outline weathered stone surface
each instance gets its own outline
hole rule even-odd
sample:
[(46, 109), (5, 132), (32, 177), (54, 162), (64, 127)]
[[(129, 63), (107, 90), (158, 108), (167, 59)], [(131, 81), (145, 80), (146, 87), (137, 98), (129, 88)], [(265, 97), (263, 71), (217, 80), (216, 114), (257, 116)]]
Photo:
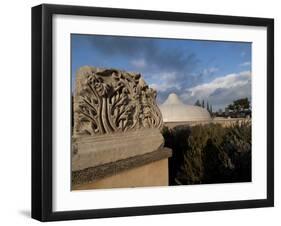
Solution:
[(90, 167), (98, 166), (106, 163), (113, 162), (135, 156), (140, 155), (158, 150), (159, 148), (163, 147), (164, 139), (162, 135), (160, 134), (158, 129), (144, 129), (136, 131), (119, 133), (102, 135), (98, 136), (90, 136), (82, 137), (74, 139), (73, 143), (72, 168), (73, 171), (81, 170)]
[(113, 69), (102, 69), (93, 67), (85, 66), (78, 71), (76, 79), (76, 89), (74, 99), (74, 128), (73, 135), (76, 137), (87, 135), (94, 135), (109, 134), (122, 131), (132, 131), (144, 128), (160, 128), (163, 124), (161, 112), (156, 104), (156, 91), (148, 87), (140, 74), (130, 73)]

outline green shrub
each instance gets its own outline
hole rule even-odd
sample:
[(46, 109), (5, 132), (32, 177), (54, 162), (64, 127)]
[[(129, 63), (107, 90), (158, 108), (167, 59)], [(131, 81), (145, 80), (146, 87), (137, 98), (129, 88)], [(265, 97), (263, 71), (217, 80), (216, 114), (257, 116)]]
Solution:
[(198, 125), (190, 127), (191, 126), (178, 126), (172, 129), (165, 127), (163, 129), (163, 134), (165, 141), (165, 146), (173, 149), (173, 155), (169, 160), (169, 174), (170, 184), (173, 185), (184, 184), (182, 185), (193, 184), (218, 183), (236, 182), (251, 181), (251, 125), (250, 121), (245, 123), (238, 123), (228, 127), (224, 127), (219, 124)]

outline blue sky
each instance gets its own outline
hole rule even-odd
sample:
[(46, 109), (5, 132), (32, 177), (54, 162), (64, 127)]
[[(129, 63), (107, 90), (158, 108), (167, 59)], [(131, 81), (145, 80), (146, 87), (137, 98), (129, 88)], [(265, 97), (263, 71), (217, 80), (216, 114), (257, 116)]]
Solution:
[(74, 86), (75, 74), (79, 68), (86, 65), (98, 67), (112, 68), (141, 73), (145, 80), (149, 85), (157, 90), (158, 95), (157, 100), (160, 105), (171, 92), (177, 93), (183, 101), (188, 104), (193, 104), (198, 99), (208, 101), (212, 104), (215, 110), (223, 108), (234, 100), (243, 97), (251, 98), (251, 43), (195, 40), (166, 39), (134, 37), (72, 34), (71, 40), (72, 56), (72, 80)]

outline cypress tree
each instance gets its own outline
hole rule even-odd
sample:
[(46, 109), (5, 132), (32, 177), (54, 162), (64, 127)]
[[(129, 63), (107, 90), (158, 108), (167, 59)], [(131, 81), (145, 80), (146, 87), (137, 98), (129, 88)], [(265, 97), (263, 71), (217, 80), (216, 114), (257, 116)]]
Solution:
[(200, 101), (198, 100), (197, 100), (194, 105), (196, 106), (200, 106), (201, 107)]

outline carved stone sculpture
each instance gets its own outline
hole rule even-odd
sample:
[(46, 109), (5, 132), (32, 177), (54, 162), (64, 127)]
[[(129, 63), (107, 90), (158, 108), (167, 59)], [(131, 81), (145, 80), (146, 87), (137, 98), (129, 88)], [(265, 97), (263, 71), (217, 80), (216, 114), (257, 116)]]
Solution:
[(164, 140), (160, 130), (163, 124), (162, 115), (156, 103), (156, 91), (149, 87), (142, 78), (140, 74), (133, 73), (112, 69), (105, 69), (83, 66), (77, 73), (73, 108), (74, 116), (74, 120), (72, 144), (72, 170), (77, 171), (110, 163), (142, 155), (159, 150), (163, 147)]
[(113, 69), (103, 69), (85, 66), (80, 69), (77, 75), (76, 82), (76, 90), (74, 98), (74, 128), (73, 135), (76, 137), (87, 135), (95, 135), (110, 134), (116, 132), (132, 131), (144, 128), (160, 128), (163, 123), (161, 113), (156, 103), (156, 91), (148, 87), (140, 74), (130, 73)]

